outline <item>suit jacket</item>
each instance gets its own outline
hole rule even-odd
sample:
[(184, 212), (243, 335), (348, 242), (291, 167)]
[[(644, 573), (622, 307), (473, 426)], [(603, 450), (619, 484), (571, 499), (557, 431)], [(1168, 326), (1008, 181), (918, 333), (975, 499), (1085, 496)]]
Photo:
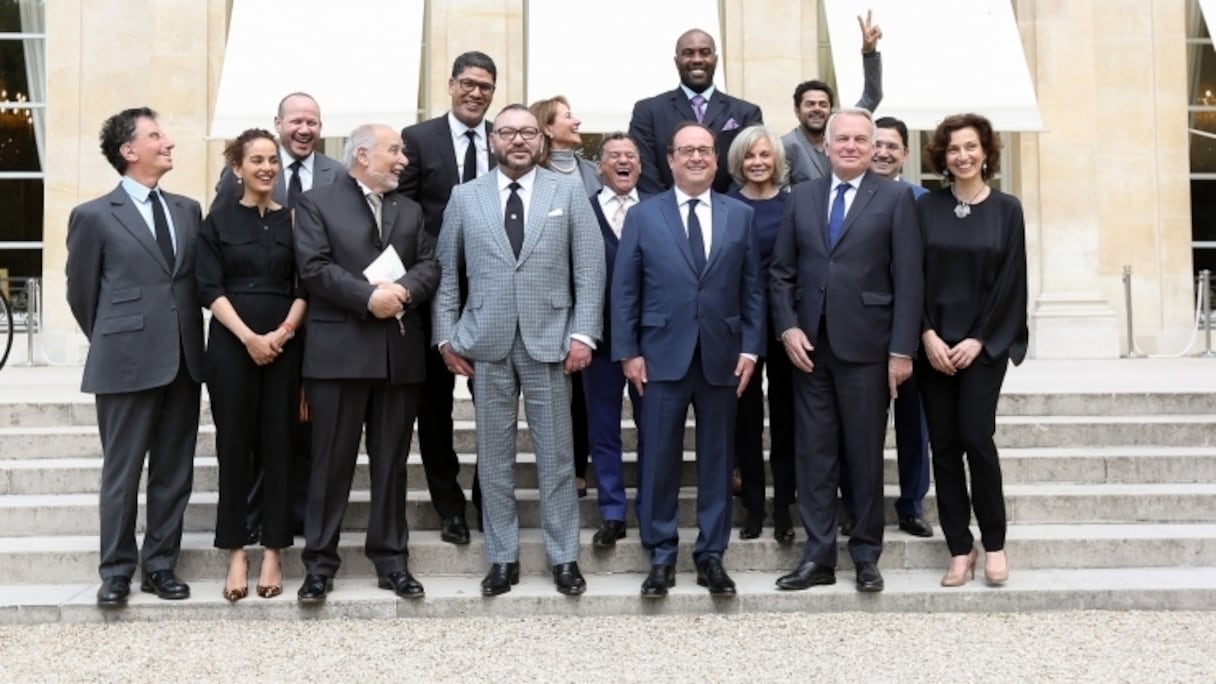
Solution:
[[(295, 210), (296, 253), (298, 273), (310, 296), (307, 318), (308, 337), (304, 352), (303, 377), (321, 379), (388, 379), (392, 384), (421, 383), (425, 378), (426, 340), (420, 314), (435, 292), (439, 279), (439, 266), (434, 254), (434, 239), (424, 230), (421, 208), (413, 201), (394, 192), (385, 195), (382, 210), (383, 238), (378, 235), (375, 219), (359, 184), (348, 174), (333, 184), (316, 187), (302, 194)], [(375, 318), (366, 306), (374, 288), (361, 272), (390, 245), (396, 250), (408, 273), (397, 281), (410, 292), (411, 299), (401, 320)]]
[[(612, 291), (612, 275), (620, 242), (608, 219), (604, 214), (598, 198), (598, 191), (591, 194), (589, 199), (594, 213), (599, 224), (605, 251), (606, 272), (608, 276), (605, 283), (605, 302), (603, 320), (603, 343), (596, 348), (595, 355), (611, 359), (616, 359), (611, 353), (611, 312), (613, 304)], [(638, 192), (639, 201), (647, 199), (649, 195)]]
[(649, 381), (678, 381), (686, 376), (699, 342), (704, 376), (713, 385), (738, 385), (734, 373), (740, 353), (762, 355), (765, 350), (765, 297), (758, 245), (752, 226), (753, 210), (743, 203), (717, 193), (712, 193), (712, 238), (706, 266), (700, 275), (695, 272), (688, 240), (673, 189), (631, 207), (626, 218), (613, 274), (612, 351), (615, 360), (644, 356)]
[[(454, 352), (476, 361), (499, 362), (507, 357), (518, 329), (529, 355), (538, 362), (555, 364), (566, 357), (572, 332), (601, 339), (605, 272), (604, 247), (582, 183), (538, 167), (525, 217), (525, 234), (519, 257), (515, 257), (505, 231), (498, 173), (489, 173), (453, 189), (440, 232), (439, 249), (443, 280), (432, 307), (433, 343), (450, 342)], [(461, 307), (458, 275), (462, 268), (468, 272), (468, 301)]]
[(76, 207), (70, 214), (67, 238), (67, 298), (72, 314), (90, 342), (80, 390), (96, 394), (132, 392), (168, 385), (177, 375), (183, 355), (191, 378), (201, 383), (204, 367), (201, 307), (196, 296), (194, 270), (197, 231), (201, 222), (200, 205), (192, 199), (167, 192), (162, 195), (171, 215), (177, 246), (174, 264), (167, 263), (150, 228), (121, 185), (106, 195)]
[[(401, 132), (409, 165), (402, 174), (398, 190), (406, 196), (416, 201), (422, 206), (426, 228), (433, 236), (438, 236), (453, 187), (461, 183), (462, 168), (456, 157), (447, 113), (405, 128)], [(496, 159), (492, 151), (488, 151), (489, 170), (496, 168)], [(488, 132), (493, 130), (492, 122), (486, 121), (486, 128)]]
[(827, 229), (831, 175), (793, 187), (776, 243), (770, 283), (770, 305), (776, 335), (799, 326), (816, 346), (820, 318), (824, 316), (833, 342), (833, 352), (844, 361), (862, 363), (884, 362), (891, 353), (912, 356), (918, 345), (923, 304), (923, 249), (912, 193), (903, 185), (867, 171), (862, 178), (834, 249), (828, 246)]
[[(347, 171), (342, 163), (318, 152), (314, 152), (312, 188), (328, 185), (347, 175)], [(239, 188), (230, 167), (225, 166), (216, 185), (216, 195), (212, 201), (212, 207), (219, 206), (223, 203), (233, 203), (240, 199)], [(272, 195), (275, 202), (285, 207), (288, 203), (287, 179), (290, 174), (289, 167), (290, 161), (281, 160), (282, 167), (275, 184)]]
[[(794, 184), (830, 175), (830, 165), (822, 148), (813, 146), (801, 131), (801, 126), (797, 126), (782, 137), (789, 169), (789, 184)], [(873, 52), (862, 56), (864, 79), (863, 93), (855, 106), (873, 112), (880, 104), (883, 96), (882, 85), (882, 64), (880, 52)]]
[[(681, 121), (696, 121), (691, 103), (681, 87), (637, 102), (634, 107), (628, 132), (638, 143), (642, 174), (638, 184), (639, 193), (656, 194), (673, 187), (673, 178), (666, 158), (668, 141), (674, 129)], [(725, 159), (730, 146), (738, 132), (750, 125), (762, 123), (762, 112), (758, 105), (727, 95), (716, 88), (705, 107), (703, 122), (714, 133), (719, 161), (713, 189), (718, 192), (726, 192), (732, 181)]]

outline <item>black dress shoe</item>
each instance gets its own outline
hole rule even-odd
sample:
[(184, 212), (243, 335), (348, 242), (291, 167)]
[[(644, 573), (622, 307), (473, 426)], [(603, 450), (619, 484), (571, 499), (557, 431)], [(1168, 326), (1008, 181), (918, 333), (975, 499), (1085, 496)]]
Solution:
[(740, 529), (740, 539), (747, 540), (759, 538), (763, 524), (763, 519), (762, 515), (755, 515), (748, 513), (745, 524)]
[(482, 596), (494, 596), (510, 592), (511, 586), (519, 583), (519, 562), (509, 562), (507, 563), (495, 563), (491, 564), (489, 571), (481, 583)]
[(712, 558), (701, 563), (697, 569), (697, 585), (708, 587), (710, 594), (718, 596), (732, 597), (736, 595), (736, 586), (725, 570), (720, 559)]
[[(790, 544), (794, 541), (795, 535), (792, 523), (790, 516), (787, 511), (783, 516), (779, 511), (775, 510), (773, 517), (774, 519), (774, 539), (783, 545)], [(780, 508), (778, 505), (776, 509)]]
[(819, 585), (831, 585), (836, 583), (835, 568), (819, 564), (812, 561), (804, 561), (793, 571), (776, 579), (776, 588), (784, 590), (802, 590)]
[(189, 586), (176, 577), (172, 570), (162, 570), (144, 574), (141, 584), (141, 591), (148, 593), (155, 593), (158, 598), (166, 600), (179, 600), (189, 598), (190, 594)]
[(614, 547), (617, 541), (626, 536), (626, 526), (623, 521), (605, 520), (597, 531), (593, 537), (593, 546), (597, 548), (607, 548)]
[(648, 575), (642, 584), (641, 591), (641, 597), (653, 599), (666, 598), (669, 588), (676, 586), (674, 565), (652, 565)]
[(580, 595), (586, 591), (586, 582), (579, 569), (577, 561), (555, 565), (552, 569), (555, 585), (559, 593), (574, 596)]
[(871, 561), (862, 561), (856, 563), (856, 578), (857, 590), (861, 592), (879, 592), (883, 590), (884, 586), (884, 582), (876, 563)]
[(934, 533), (932, 526), (925, 521), (922, 517), (918, 517), (899, 518), (899, 529), (914, 536), (921, 537), (932, 537)]
[(456, 515), (444, 520), (441, 525), (441, 537), (442, 541), (459, 545), (466, 545), (470, 543), (470, 535), (468, 526), (463, 516)]
[(848, 537), (851, 535), (856, 523), (855, 518), (851, 515), (845, 514), (841, 519), (839, 526), (839, 532), (841, 536)]
[(97, 593), (97, 606), (104, 608), (121, 607), (125, 605), (130, 593), (130, 578), (122, 576), (114, 576), (104, 580)]
[(311, 605), (320, 604), (326, 601), (328, 592), (333, 590), (333, 583), (332, 579), (326, 576), (317, 574), (307, 574), (298, 593), (298, 600), (300, 604)]
[(392, 572), (378, 578), (378, 586), (382, 589), (391, 589), (398, 597), (409, 599), (419, 599), (425, 596), (424, 588), (407, 570)]

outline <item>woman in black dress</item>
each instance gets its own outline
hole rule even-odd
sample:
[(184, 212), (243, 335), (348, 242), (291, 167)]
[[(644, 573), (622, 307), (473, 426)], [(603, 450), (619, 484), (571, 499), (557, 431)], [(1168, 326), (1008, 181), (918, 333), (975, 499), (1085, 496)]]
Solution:
[(264, 546), (257, 593), (267, 599), (282, 593), (281, 549), (292, 544), (290, 492), (291, 435), (299, 413), (301, 343), (292, 339), (304, 316), (306, 304), (296, 278), (291, 214), (273, 200), (273, 189), (280, 173), (279, 146), (271, 133), (253, 128), (239, 135), (224, 151), (242, 193), (238, 200), (215, 205), (200, 229), (196, 274), (200, 300), (213, 312), (207, 349), (206, 379), (216, 431), (219, 478), (215, 547), (229, 550), (229, 567), (222, 596), (233, 603), (247, 596), (248, 559), (245, 553), (247, 496), (255, 473), (254, 454), (259, 454), (264, 468), (261, 541)]
[[(990, 187), (986, 182), (999, 170), (1000, 140), (987, 119), (974, 113), (949, 116), (935, 130), (926, 152), (935, 169), (948, 181), (947, 187), (920, 197), (918, 214), (924, 238), (925, 304), (921, 349), (917, 368), (931, 441), (939, 518), (953, 559), (940, 584), (961, 587), (973, 575), (977, 554), (969, 527), (971, 511), (975, 513), (985, 551), (984, 575), (989, 585), (1001, 585), (1008, 579), (1009, 569), (1005, 552), (1006, 518), (1001, 471), (994, 439), (996, 410), (1003, 380), (1010, 361), (1017, 365), (1024, 359), (1027, 345), (1027, 283), (1023, 211), (1017, 198)], [(963, 454), (970, 469), (971, 490), (968, 494)]]

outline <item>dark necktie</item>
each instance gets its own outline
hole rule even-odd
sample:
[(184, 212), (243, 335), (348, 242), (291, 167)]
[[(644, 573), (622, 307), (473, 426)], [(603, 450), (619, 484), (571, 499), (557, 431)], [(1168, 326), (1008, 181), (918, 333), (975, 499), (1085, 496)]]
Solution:
[(471, 181), (475, 179), (477, 175), (476, 134), (476, 130), (470, 129), (463, 134), (468, 138), (468, 144), (466, 148), (463, 165), (463, 170), (461, 180), (462, 183)]
[(524, 238), (524, 214), (522, 200), (517, 191), (522, 187), (517, 183), (513, 181), (508, 187), (511, 192), (507, 200), (504, 219), (505, 230), (515, 256), (518, 260)]
[(687, 225), (688, 239), (694, 266), (699, 275), (704, 269), (706, 264), (705, 245), (701, 225), (694, 209), (700, 200), (693, 198), (688, 201), (688, 210)]
[(173, 245), (168, 221), (157, 190), (152, 190), (148, 196), (152, 206), (153, 221), (157, 242), (168, 264), (172, 266), (175, 262)]
[(847, 183), (842, 183), (837, 186), (835, 197), (830, 210), (828, 225), (828, 229), (829, 249), (834, 249), (840, 237), (843, 225), (845, 214), (845, 195), (851, 186)]
[(303, 191), (302, 187), (302, 183), (300, 175), (302, 164), (300, 160), (295, 160), (289, 165), (292, 173), (288, 186), (288, 207), (295, 207), (298, 195)]

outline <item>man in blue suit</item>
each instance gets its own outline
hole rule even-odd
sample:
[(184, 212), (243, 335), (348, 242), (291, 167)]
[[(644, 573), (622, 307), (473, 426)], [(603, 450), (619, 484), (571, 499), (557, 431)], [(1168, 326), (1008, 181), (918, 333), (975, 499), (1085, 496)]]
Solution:
[(651, 569), (641, 588), (643, 598), (663, 598), (673, 583), (678, 544), (678, 503), (686, 414), (691, 402), (696, 414), (697, 502), (698, 537), (694, 551), (698, 583), (715, 595), (733, 597), (736, 587), (721, 563), (730, 536), (731, 510), (730, 480), (737, 400), (751, 379), (756, 358), (765, 349), (765, 295), (758, 248), (752, 228), (752, 208), (710, 190), (718, 167), (713, 131), (695, 122), (679, 123), (668, 142), (667, 162), (675, 188), (638, 204), (626, 216), (613, 274), (612, 355), (623, 363), (625, 375), (643, 399), (640, 430), (645, 436), (641, 458), (640, 531), (644, 548), (650, 553)]
[[(648, 194), (656, 194), (673, 187), (673, 173), (665, 161), (668, 142), (677, 125), (688, 120), (703, 124), (715, 136), (716, 149), (726, 153), (738, 132), (750, 125), (762, 122), (762, 111), (757, 105), (718, 91), (713, 82), (718, 57), (714, 38), (701, 29), (692, 29), (682, 34), (677, 42), (674, 60), (680, 79), (680, 85), (675, 89), (637, 102), (634, 107), (628, 132), (638, 143), (642, 166), (642, 174), (638, 186), (639, 191)], [(725, 193), (733, 181), (723, 163), (713, 179), (712, 190)]]

